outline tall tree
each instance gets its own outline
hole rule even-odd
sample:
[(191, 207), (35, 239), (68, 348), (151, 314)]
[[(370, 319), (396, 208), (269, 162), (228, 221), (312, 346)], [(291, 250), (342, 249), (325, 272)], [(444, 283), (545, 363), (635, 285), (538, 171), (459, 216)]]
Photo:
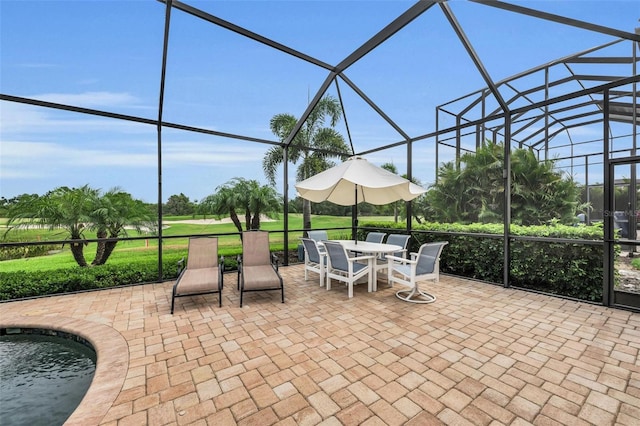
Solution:
[[(335, 158), (346, 159), (350, 151), (343, 136), (334, 129), (342, 116), (342, 110), (339, 100), (327, 94), (317, 104), (293, 140), (288, 150), (288, 160), (295, 165), (299, 163), (296, 175), (296, 180), (301, 181), (321, 172), (335, 165), (330, 159)], [(274, 146), (267, 151), (263, 160), (263, 170), (269, 182), (275, 186), (276, 169), (284, 162), (284, 148), (280, 146)], [(277, 114), (271, 119), (270, 124), (271, 131), (282, 141), (286, 140), (293, 130), (298, 120), (291, 114)], [(303, 199), (303, 226), (307, 229), (311, 228), (311, 202)], [(325, 151), (337, 153), (331, 155)], [(328, 121), (329, 127), (325, 127)]]
[(170, 215), (190, 215), (194, 213), (195, 209), (194, 203), (191, 202), (187, 196), (182, 193), (178, 195), (172, 195), (168, 198), (167, 202), (164, 206), (163, 210), (165, 214)]
[(206, 197), (201, 201), (202, 211), (208, 211), (218, 216), (229, 215), (238, 232), (243, 232), (243, 227), (238, 214), (244, 215), (245, 230), (260, 229), (260, 218), (262, 214), (268, 217), (276, 217), (282, 206), (281, 198), (273, 187), (267, 185), (261, 186), (258, 181), (236, 177), (230, 181), (218, 187), (217, 192)]

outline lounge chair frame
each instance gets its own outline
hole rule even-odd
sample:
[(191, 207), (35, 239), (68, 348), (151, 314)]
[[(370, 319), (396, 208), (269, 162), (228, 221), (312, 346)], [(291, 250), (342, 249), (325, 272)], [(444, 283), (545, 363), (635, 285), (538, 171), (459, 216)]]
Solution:
[(178, 263), (178, 270), (179, 275), (172, 289), (171, 314), (174, 314), (175, 303), (175, 299), (181, 297), (186, 297), (218, 293), (219, 307), (222, 307), (222, 299), (224, 264), (224, 257), (218, 257), (218, 239), (209, 237), (189, 237), (188, 253), (186, 259), (183, 257)]
[(238, 256), (238, 281), (237, 286), (240, 293), (240, 307), (243, 307), (243, 297), (245, 292), (264, 291), (272, 291), (279, 290), (281, 293), (281, 300), (284, 304), (284, 283), (278, 269), (278, 258), (274, 254), (270, 252), (269, 243), (269, 234), (265, 231), (246, 231), (242, 233), (242, 243), (243, 251), (242, 255)]

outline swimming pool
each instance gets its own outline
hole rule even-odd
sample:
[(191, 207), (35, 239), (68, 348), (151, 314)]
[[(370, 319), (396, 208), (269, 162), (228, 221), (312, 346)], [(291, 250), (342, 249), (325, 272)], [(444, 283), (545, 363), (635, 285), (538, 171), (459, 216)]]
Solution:
[(62, 425), (74, 411), (85, 395), (93, 379), (96, 366), (96, 354), (91, 344), (79, 336), (59, 331), (43, 329), (3, 328), (0, 332), (0, 365), (2, 389), (0, 393), (0, 416), (3, 425)]

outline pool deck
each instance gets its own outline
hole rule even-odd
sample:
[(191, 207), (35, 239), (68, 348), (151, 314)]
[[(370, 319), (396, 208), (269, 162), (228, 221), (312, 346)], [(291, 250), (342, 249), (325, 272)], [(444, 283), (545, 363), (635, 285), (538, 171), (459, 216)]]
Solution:
[(439, 283), (425, 284), (439, 298), (434, 304), (418, 305), (400, 301), (383, 281), (375, 293), (367, 293), (366, 286), (356, 286), (353, 299), (348, 299), (345, 287), (335, 284), (330, 292), (319, 286), (316, 273), (306, 282), (301, 264), (280, 268), (285, 281), (285, 304), (280, 303), (278, 292), (247, 293), (244, 307), (240, 309), (235, 274), (226, 274), (222, 309), (215, 295), (176, 299), (176, 314), (169, 314), (172, 282), (113, 289), (0, 304), (0, 326), (54, 327), (85, 336), (98, 349), (97, 373), (87, 396), (66, 424), (91, 425), (388, 425), (640, 425), (640, 314), (444, 276)]

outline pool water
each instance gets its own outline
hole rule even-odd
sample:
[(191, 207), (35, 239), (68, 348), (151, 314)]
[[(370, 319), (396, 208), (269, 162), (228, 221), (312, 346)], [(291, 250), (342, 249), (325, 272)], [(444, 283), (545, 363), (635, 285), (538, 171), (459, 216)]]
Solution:
[(0, 424), (4, 426), (14, 425), (45, 426), (62, 425), (80, 403), (91, 383), (95, 372), (96, 354), (90, 347), (75, 340), (57, 335), (45, 335), (32, 332), (28, 334), (0, 334)]

